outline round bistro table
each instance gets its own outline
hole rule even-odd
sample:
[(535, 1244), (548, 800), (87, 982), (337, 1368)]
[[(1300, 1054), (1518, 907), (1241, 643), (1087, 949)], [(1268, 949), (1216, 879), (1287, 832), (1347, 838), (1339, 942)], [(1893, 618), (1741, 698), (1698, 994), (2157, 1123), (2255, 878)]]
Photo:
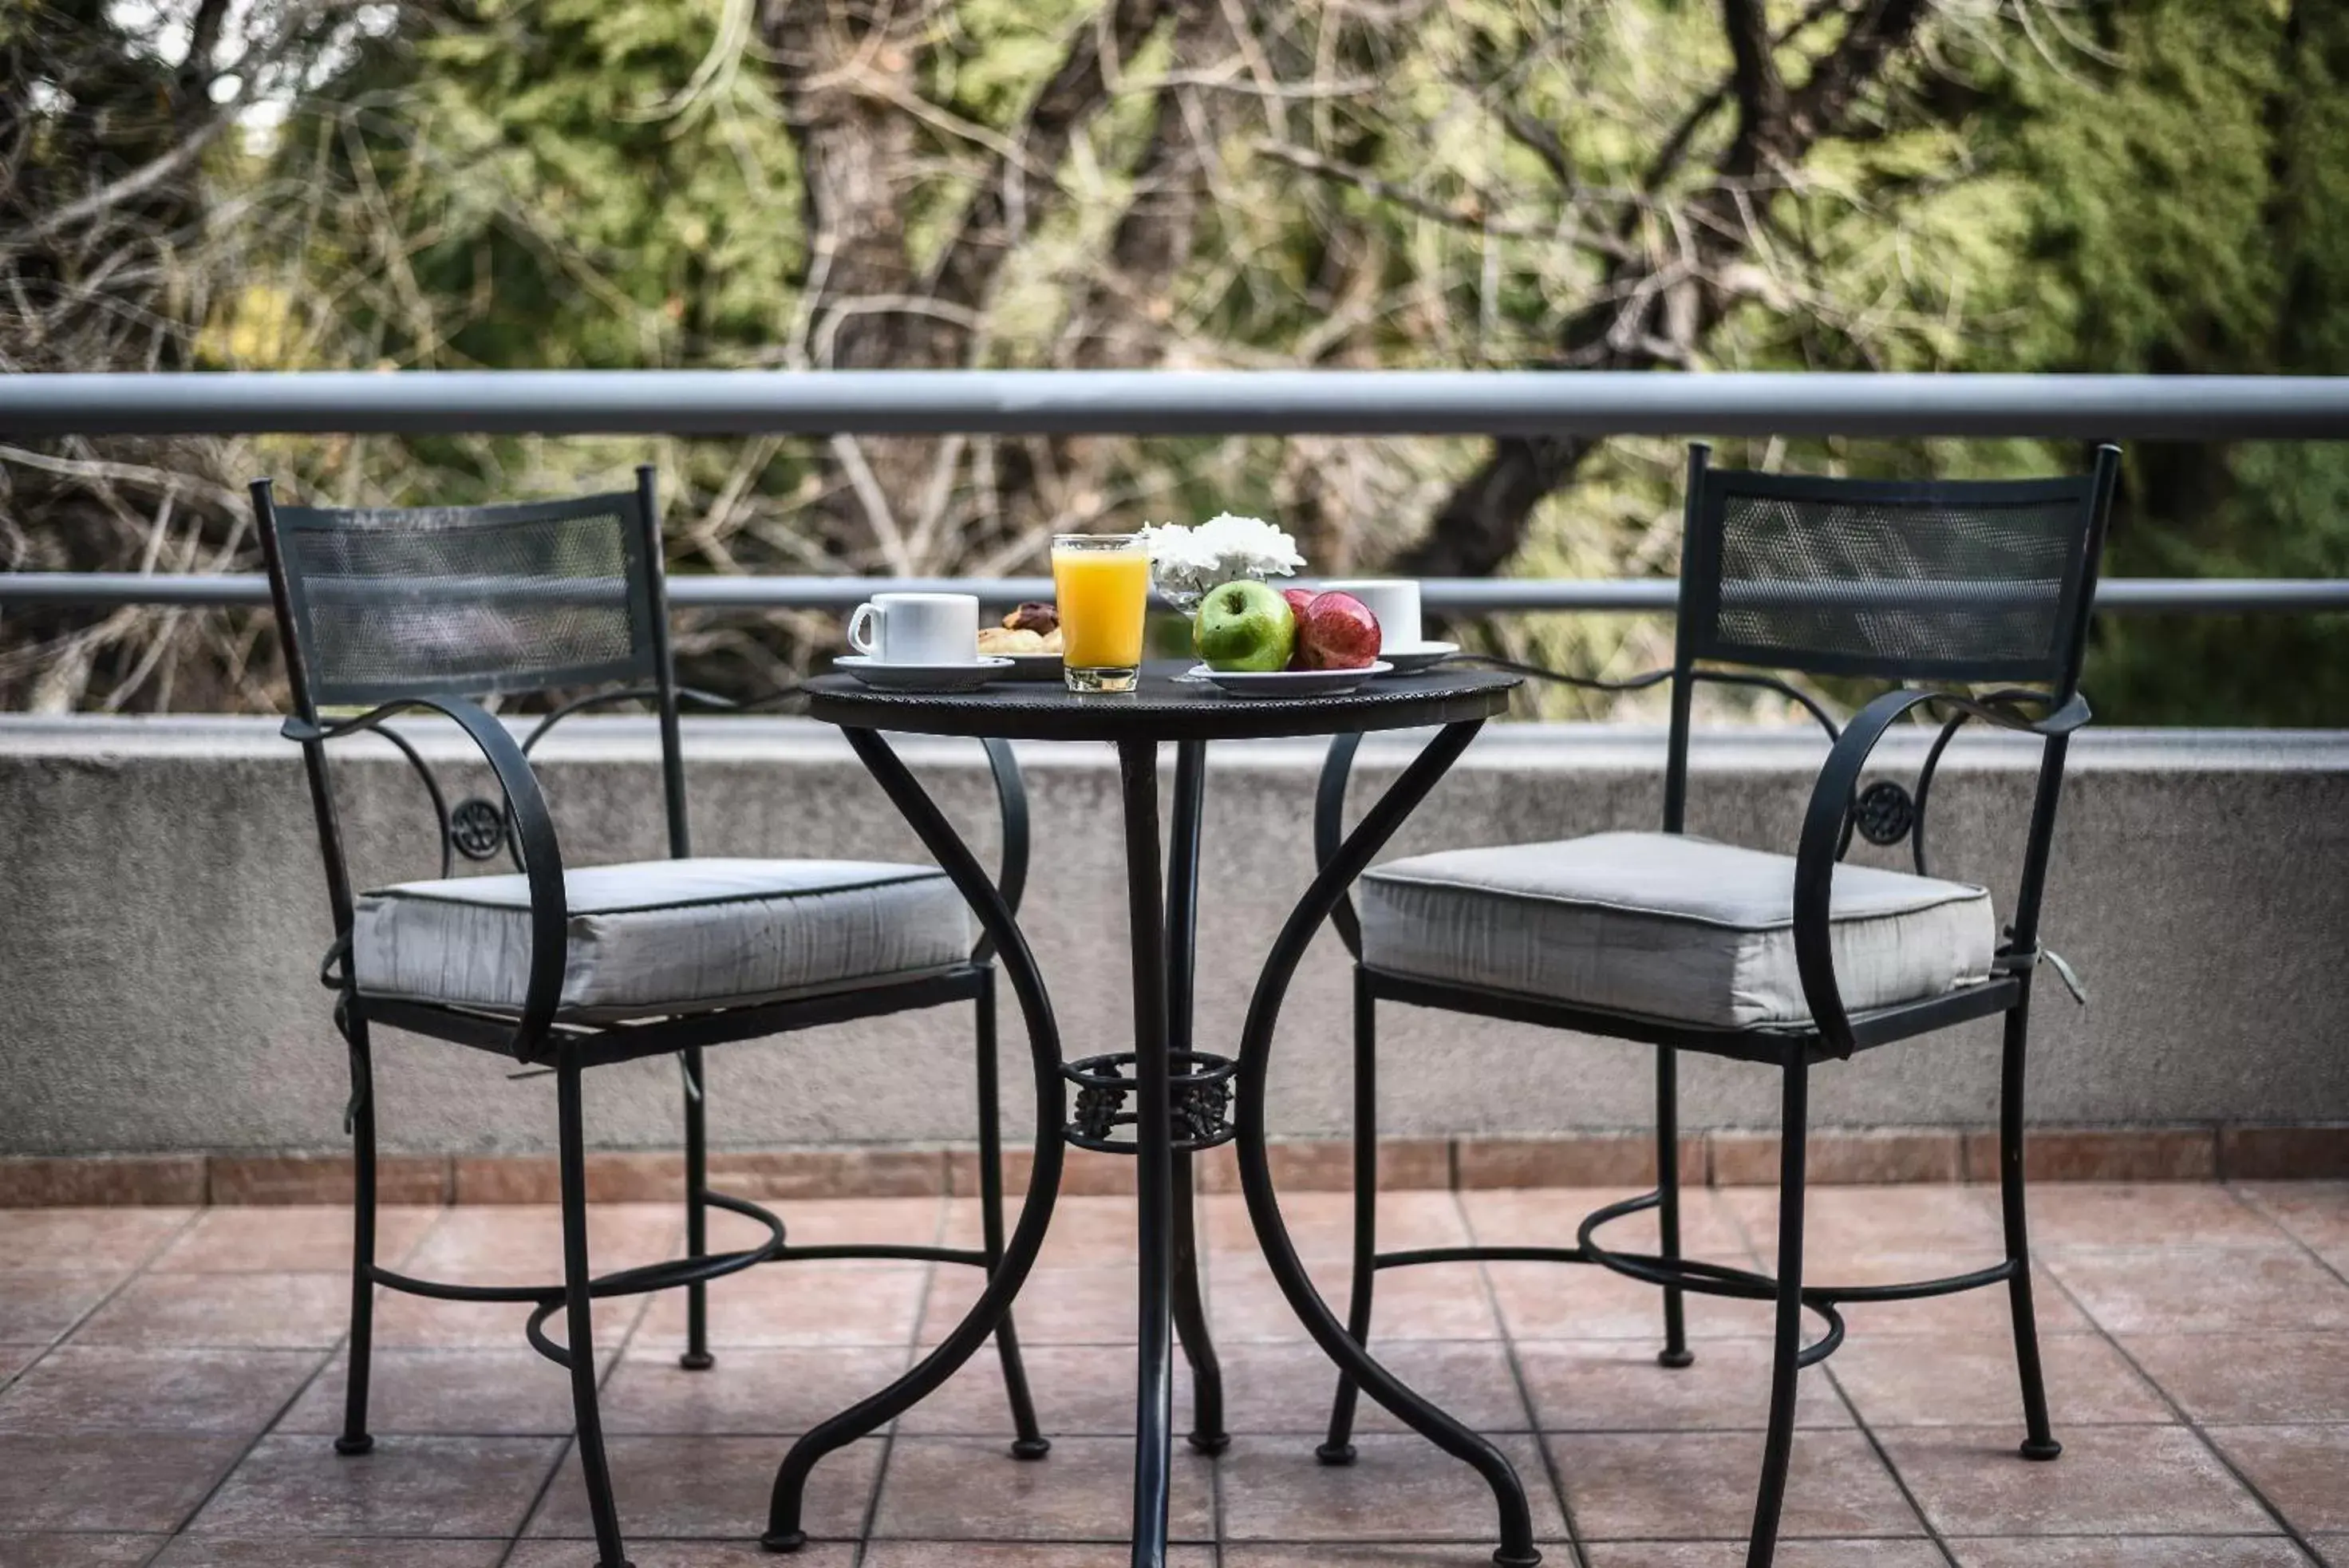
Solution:
[[(802, 1498), (812, 1469), (826, 1454), (887, 1423), (945, 1382), (1005, 1319), (1044, 1241), (1067, 1141), (1137, 1158), (1139, 1310), (1132, 1563), (1135, 1568), (1162, 1568), (1166, 1553), (1173, 1417), (1171, 1360), (1175, 1326), (1195, 1376), (1192, 1446), (1210, 1454), (1225, 1448), (1220, 1380), (1198, 1287), (1189, 1168), (1192, 1153), (1234, 1139), (1249, 1212), (1261, 1248), (1287, 1298), (1323, 1351), (1371, 1397), (1485, 1478), (1498, 1505), (1499, 1563), (1537, 1563), (1524, 1487), (1499, 1450), (1396, 1380), (1356, 1343), (1318, 1293), (1296, 1255), (1270, 1185), (1264, 1118), (1267, 1061), (1282, 998), (1311, 938), (1378, 851), (1508, 699), (1518, 677), (1479, 670), (1375, 679), (1348, 695), (1238, 699), (1154, 664), (1133, 693), (1075, 695), (1057, 684), (1003, 683), (960, 694), (885, 693), (839, 675), (807, 682), (811, 716), (836, 726), (976, 912), (1009, 977), (1030, 1035), (1038, 1104), (1036, 1155), (1030, 1187), (999, 1266), (968, 1314), (936, 1348), (890, 1386), (802, 1436), (776, 1475), (765, 1545), (784, 1552), (802, 1544)], [(1134, 1017), (1132, 1052), (1064, 1063), (1049, 995), (1007, 898), (883, 737), (885, 732), (1019, 741), (1111, 742), (1119, 753), (1128, 880)], [(1320, 867), (1273, 945), (1252, 998), (1237, 1059), (1194, 1050), (1192, 990), (1206, 742), (1326, 735), (1439, 726), (1437, 733)], [(1172, 856), (1163, 888), (1157, 753), (1167, 742), (1176, 746)], [(1071, 1119), (1065, 1091), (1072, 1082), (1080, 1092)]]

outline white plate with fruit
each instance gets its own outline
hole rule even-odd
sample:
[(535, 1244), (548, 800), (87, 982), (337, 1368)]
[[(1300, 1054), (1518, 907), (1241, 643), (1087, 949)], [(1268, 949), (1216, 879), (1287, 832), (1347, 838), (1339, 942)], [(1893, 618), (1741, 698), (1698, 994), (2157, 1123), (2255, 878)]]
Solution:
[(1378, 658), (1381, 635), (1377, 618), (1358, 600), (1346, 594), (1277, 588), (1245, 578), (1216, 587), (1201, 600), (1194, 623), (1194, 647), (1203, 661), (1187, 674), (1240, 697), (1323, 696), (1344, 693), (1394, 667)]

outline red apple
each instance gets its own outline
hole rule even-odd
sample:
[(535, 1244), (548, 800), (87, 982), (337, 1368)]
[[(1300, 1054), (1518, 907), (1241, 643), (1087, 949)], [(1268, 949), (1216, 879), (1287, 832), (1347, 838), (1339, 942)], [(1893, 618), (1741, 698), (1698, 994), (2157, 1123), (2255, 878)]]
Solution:
[(1313, 597), (1304, 609), (1297, 614), (1296, 664), (1300, 668), (1311, 670), (1346, 670), (1365, 668), (1375, 660), (1381, 645), (1381, 633), (1376, 616), (1358, 599), (1340, 592), (1325, 592)]
[[(1315, 590), (1294, 587), (1281, 590), (1283, 597), (1289, 607), (1297, 625), (1301, 628), (1307, 609), (1317, 595)], [(1294, 646), (1290, 659), (1285, 669), (1292, 671), (1311, 668), (1304, 662), (1303, 645), (1299, 642)]]

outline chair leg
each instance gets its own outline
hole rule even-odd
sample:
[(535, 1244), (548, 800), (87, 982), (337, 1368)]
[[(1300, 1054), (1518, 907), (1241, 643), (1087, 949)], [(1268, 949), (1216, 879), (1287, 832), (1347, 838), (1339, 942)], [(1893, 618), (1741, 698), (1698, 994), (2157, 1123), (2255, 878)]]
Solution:
[(1801, 1297), (1804, 1250), (1804, 1213), (1807, 1120), (1807, 1064), (1798, 1045), (1784, 1068), (1781, 1171), (1779, 1188), (1776, 1309), (1773, 1351), (1771, 1397), (1761, 1474), (1745, 1568), (1768, 1568), (1773, 1562), (1791, 1454), (1797, 1397), (1803, 1310)]
[(597, 1549), (597, 1568), (631, 1568), (625, 1554), (601, 1428), (596, 1361), (593, 1339), (591, 1282), (585, 1176), (581, 1067), (567, 1054), (557, 1068), (561, 1196), (565, 1289), (567, 1366), (571, 1381), (577, 1444)]
[(2023, 1073), (2028, 1034), (2028, 992), (2007, 1015), (2003, 1044), (2000, 1145), (2001, 1197), (2006, 1255), (2013, 1269), (2009, 1280), (2011, 1314), (2026, 1428), (2020, 1452), (2026, 1459), (2043, 1461), (2055, 1459), (2063, 1447), (2052, 1435), (2036, 1332), (2025, 1199), (2023, 1103)]
[[(1003, 1189), (994, 972), (990, 967), (976, 1005), (976, 1045), (983, 1246), (990, 1279), (1002, 1260), (1004, 1248)], [(1050, 1451), (1050, 1442), (1041, 1435), (1011, 1314), (1007, 1310), (994, 1335), (1015, 1429), (1012, 1454), (1022, 1459), (1040, 1459)]]
[[(701, 1047), (689, 1046), (680, 1054), (684, 1083), (686, 1247), (688, 1257), (700, 1258), (708, 1253), (707, 1205), (708, 1188), (705, 1101), (707, 1082)], [(688, 1346), (678, 1360), (681, 1368), (691, 1371), (708, 1370), (715, 1364), (708, 1346), (708, 1289), (706, 1282), (695, 1282), (687, 1286)]]
[[(1356, 1345), (1366, 1345), (1371, 1320), (1375, 1278), (1378, 1148), (1376, 1073), (1375, 1004), (1364, 971), (1357, 964), (1354, 973), (1354, 1035), (1353, 1220), (1350, 1287), (1347, 1333)], [(1324, 1465), (1349, 1465), (1357, 1455), (1350, 1436), (1359, 1399), (1358, 1383), (1350, 1375), (1341, 1373), (1334, 1398), (1326, 1441), (1317, 1449), (1317, 1457)]]
[[(1677, 1263), (1682, 1257), (1677, 1119), (1677, 1051), (1668, 1046), (1658, 1049), (1656, 1067), (1657, 1133), (1660, 1255), (1669, 1262)], [(1662, 1292), (1666, 1345), (1658, 1358), (1661, 1365), (1671, 1368), (1685, 1368), (1694, 1361), (1686, 1340), (1684, 1293), (1679, 1287), (1667, 1285)]]
[(354, 1173), (353, 1249), (344, 1432), (335, 1440), (336, 1452), (345, 1455), (366, 1454), (374, 1442), (367, 1429), (370, 1385), (377, 1210), (376, 1137), (370, 1050), (366, 1021), (347, 1006), (342, 1023), (347, 1038), (352, 1078), (352, 1119)]

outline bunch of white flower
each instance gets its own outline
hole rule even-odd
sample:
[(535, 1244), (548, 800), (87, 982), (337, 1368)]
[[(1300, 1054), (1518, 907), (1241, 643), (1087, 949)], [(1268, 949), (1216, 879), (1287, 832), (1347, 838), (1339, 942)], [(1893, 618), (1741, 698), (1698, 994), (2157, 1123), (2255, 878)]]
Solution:
[(1175, 524), (1145, 525), (1142, 533), (1157, 587), (1179, 604), (1196, 598), (1221, 583), (1245, 577), (1259, 580), (1291, 575), (1305, 563), (1289, 534), (1261, 519), (1222, 514), (1193, 527)]

